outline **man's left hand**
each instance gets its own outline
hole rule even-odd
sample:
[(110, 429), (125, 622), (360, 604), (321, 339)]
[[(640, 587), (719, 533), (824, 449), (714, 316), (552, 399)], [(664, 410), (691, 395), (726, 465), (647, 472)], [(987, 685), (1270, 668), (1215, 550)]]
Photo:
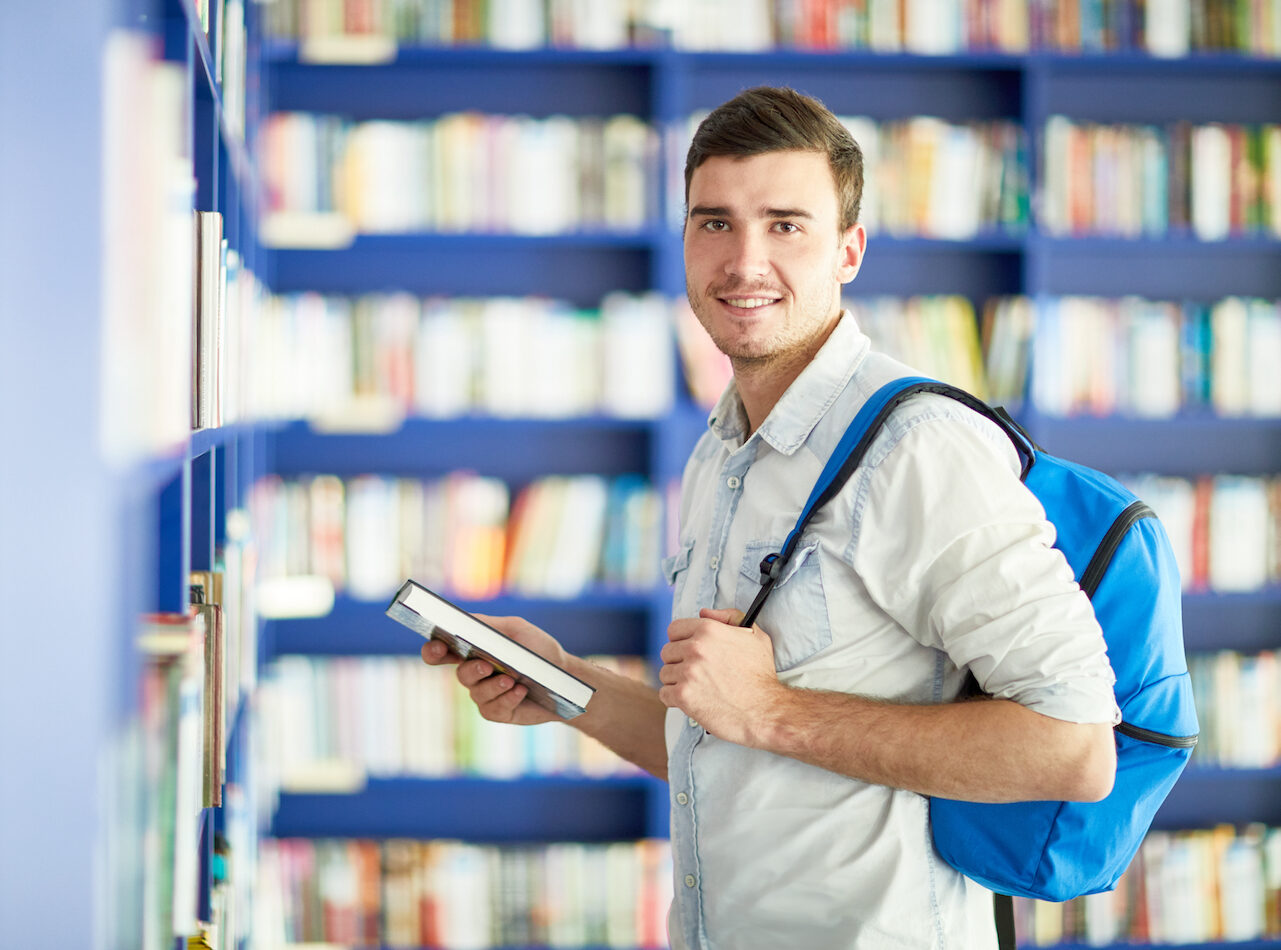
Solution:
[(776, 676), (771, 638), (757, 626), (746, 628), (736, 626), (744, 618), (741, 611), (702, 609), (698, 618), (684, 618), (672, 622), (668, 629), (669, 643), (662, 647), (659, 697), (669, 707), (679, 708), (718, 738), (750, 746), (753, 725), (758, 724), (764, 711), (786, 691)]

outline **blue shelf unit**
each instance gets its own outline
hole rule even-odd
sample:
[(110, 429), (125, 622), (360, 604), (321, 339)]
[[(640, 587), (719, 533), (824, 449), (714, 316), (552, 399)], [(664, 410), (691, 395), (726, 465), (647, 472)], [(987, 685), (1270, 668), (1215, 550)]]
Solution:
[[(614, 52), (402, 48), (392, 62), (370, 67), (302, 63), (293, 44), (267, 41), (262, 48), (267, 109), (314, 111), (361, 119), (423, 119), (463, 110), (532, 115), (604, 116), (626, 112), (672, 129), (750, 85), (785, 84), (819, 96), (837, 113), (886, 120), (929, 114), (953, 121), (1007, 118), (1027, 129), (1034, 177), (1038, 132), (1051, 113), (1100, 122), (1274, 121), (1281, 103), (1281, 64), (1214, 55), (1169, 62), (1144, 56), (970, 55), (934, 57), (786, 51), (753, 55), (681, 52), (663, 46)], [(664, 205), (647, 227), (636, 233), (588, 233), (542, 237), (483, 234), (364, 235), (338, 250), (267, 250), (264, 273), (272, 290), (350, 294), (402, 290), (423, 294), (539, 294), (594, 307), (607, 289), (682, 294), (679, 184), (664, 180), (680, 167), (659, 168)], [(1156, 240), (1067, 239), (1040, 234), (1035, 227), (956, 241), (873, 236), (852, 296), (960, 293), (978, 301), (1000, 294), (1132, 294), (1209, 301), (1233, 294), (1281, 297), (1281, 242), (1256, 238), (1207, 243), (1180, 233)], [(559, 422), (479, 419), (411, 421), (391, 435), (320, 435), (301, 423), (287, 426), (269, 438), (270, 469), (286, 476), (321, 472), (431, 475), (465, 467), (520, 483), (546, 473), (643, 473), (658, 481), (675, 477), (703, 422), (684, 395), (675, 413), (643, 424), (596, 418)], [(462, 836), (480, 841), (603, 840), (666, 833), (666, 795), (662, 784), (646, 779), (589, 781), (540, 777), (504, 783), (485, 780), (372, 780), (355, 795), (283, 795), (272, 823), (275, 835)], [(1052, 450), (1117, 473), (1148, 471), (1187, 475), (1219, 470), (1261, 474), (1281, 472), (1281, 422), (1189, 416), (1167, 421), (1030, 417), (1032, 432)], [(640, 596), (594, 591), (571, 603), (504, 599), (479, 606), (487, 610), (520, 613), (563, 634), (571, 650), (656, 652), (670, 607), (664, 591)], [(1280, 823), (1281, 780), (1276, 771), (1189, 771), (1158, 820), (1160, 828), (1207, 826), (1222, 821)], [(383, 606), (339, 598), (329, 618), (268, 622), (263, 633), (267, 654), (412, 653), (419, 645), (375, 623)], [(1190, 594), (1184, 599), (1189, 649), (1277, 649), (1281, 595), (1268, 591), (1253, 595)], [(504, 817), (500, 827), (479, 823), (475, 802)], [(1268, 941), (1236, 946), (1277, 948)]]

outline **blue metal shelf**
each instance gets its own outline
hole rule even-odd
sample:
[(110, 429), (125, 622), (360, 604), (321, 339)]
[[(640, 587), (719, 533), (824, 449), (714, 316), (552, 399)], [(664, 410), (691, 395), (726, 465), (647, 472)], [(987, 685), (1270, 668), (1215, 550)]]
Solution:
[(1195, 750), (1192, 762), (1182, 774), (1158, 812), (1152, 827), (1162, 830), (1175, 830), (1210, 827), (1224, 823), (1242, 826), (1253, 823), (1263, 823), (1274, 826), (1281, 825), (1281, 796), (1276, 793), (1281, 778), (1281, 768), (1249, 769), (1202, 768), (1195, 765)]
[(1281, 589), (1275, 586), (1257, 592), (1237, 593), (1188, 592), (1184, 594), (1182, 602), (1185, 643), (1188, 651), (1205, 651), (1227, 649), (1243, 651), (1281, 650)]
[(350, 247), (333, 250), (276, 249), (270, 252), (266, 282), (277, 293), (311, 290), (328, 293), (356, 293), (402, 290), (423, 294), (445, 294), (461, 296), (542, 295), (568, 300), (578, 305), (593, 307), (610, 291), (644, 292), (656, 284), (653, 255), (667, 237), (656, 230), (629, 233), (592, 232), (543, 236), (462, 233), (454, 234), (371, 235), (358, 237)]
[(1043, 945), (1023, 942), (1019, 942), (1018, 947), (1022, 950), (1077, 950), (1133, 950), (1137, 947), (1159, 947), (1163, 950), (1281, 950), (1281, 938), (1264, 938), (1258, 940), (1223, 942), (1213, 942), (1186, 944), (1148, 944), (1130, 941), (1113, 944), (1093, 944), (1070, 942)]
[(1155, 299), (1214, 300), (1230, 294), (1273, 298), (1281, 296), (1281, 242), (1261, 237), (1240, 237), (1219, 241), (1202, 241), (1186, 235), (1173, 235), (1159, 239), (1061, 238), (1038, 235), (1029, 240), (1029, 292), (1048, 294), (1083, 294), (1105, 296), (1143, 295)]
[[(651, 613), (659, 603), (668, 604), (668, 592), (640, 593), (596, 589), (571, 600), (506, 596), (484, 601), (458, 600), (462, 607), (492, 616), (520, 616), (553, 633), (566, 649), (577, 655), (606, 654), (643, 656), (649, 653), (646, 636)], [(340, 595), (329, 615), (317, 618), (268, 620), (263, 629), (264, 656), (271, 657), (289, 654), (332, 655), (417, 655), (423, 639), (385, 616), (386, 601), (371, 602)]]
[(1281, 470), (1281, 419), (1262, 417), (1222, 417), (1207, 413), (1184, 413), (1169, 419), (1143, 419), (1131, 417), (1059, 417), (1046, 415), (1027, 407), (1019, 415), (1034, 438), (1050, 452), (1108, 472), (1128, 474), (1147, 472), (1193, 477), (1216, 471), (1244, 474), (1265, 474)]
[(406, 778), (370, 779), (362, 792), (351, 794), (320, 794), (282, 793), (269, 832), (277, 837), (445, 838), (481, 843), (601, 842), (667, 835), (667, 828), (646, 827), (647, 798), (658, 796), (666, 800), (666, 784), (647, 777), (589, 778), (565, 777), (530, 777), (516, 781), (468, 778), (438, 780)]
[[(483, 46), (399, 45), (390, 63), (375, 65), (430, 66), (459, 65), (488, 67), (515, 64), (527, 67), (546, 67), (559, 68), (583, 65), (592, 65), (609, 68), (624, 66), (653, 65), (659, 52), (653, 47), (634, 47), (606, 50), (599, 50), (549, 47), (519, 50), (512, 50)], [(309, 62), (302, 58), (301, 43), (292, 40), (270, 39), (262, 42), (262, 56), (264, 63), (300, 66), (317, 70), (333, 68), (341, 63)]]
[(650, 446), (660, 422), (592, 416), (563, 420), (498, 419), (487, 417), (466, 417), (454, 420), (407, 419), (394, 434), (340, 434), (318, 433), (305, 423), (293, 423), (275, 433), (270, 440), (271, 470), (283, 475), (326, 473), (350, 476), (374, 471), (383, 474), (427, 477), (464, 469), (503, 478), (517, 484), (546, 475), (600, 474), (606, 476), (648, 473)]

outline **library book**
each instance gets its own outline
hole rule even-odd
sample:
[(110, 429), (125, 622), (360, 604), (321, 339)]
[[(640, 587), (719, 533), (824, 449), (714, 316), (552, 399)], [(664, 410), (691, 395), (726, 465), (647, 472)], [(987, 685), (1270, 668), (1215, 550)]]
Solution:
[(426, 638), (441, 640), (455, 653), (465, 659), (482, 658), (527, 687), (528, 698), (564, 719), (571, 719), (584, 712), (594, 688), (438, 594), (411, 580), (406, 580), (387, 609), (387, 615)]

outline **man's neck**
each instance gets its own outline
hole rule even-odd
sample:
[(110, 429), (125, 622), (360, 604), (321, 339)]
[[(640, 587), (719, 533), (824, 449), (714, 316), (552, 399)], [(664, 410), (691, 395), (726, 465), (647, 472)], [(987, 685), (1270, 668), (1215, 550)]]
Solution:
[(735, 383), (747, 417), (749, 437), (761, 426), (779, 400), (796, 379), (812, 361), (829, 337), (839, 321), (839, 316), (804, 348), (767, 359), (732, 360)]

